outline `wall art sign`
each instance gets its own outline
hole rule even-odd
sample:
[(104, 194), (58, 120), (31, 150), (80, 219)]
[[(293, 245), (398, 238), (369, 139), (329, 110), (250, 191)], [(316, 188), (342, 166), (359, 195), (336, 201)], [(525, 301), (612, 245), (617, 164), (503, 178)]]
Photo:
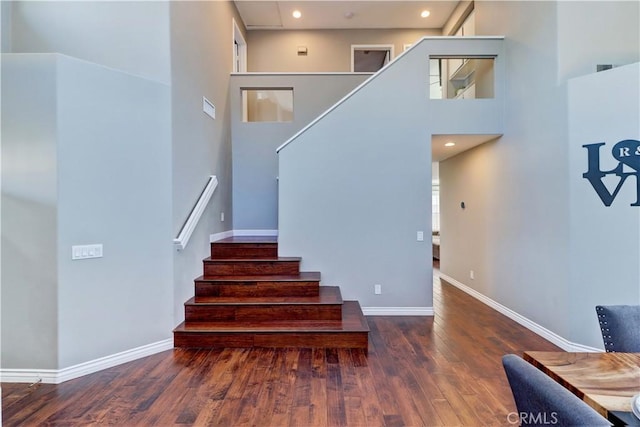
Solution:
[[(603, 142), (583, 145), (587, 150), (588, 156), (588, 168), (587, 172), (583, 173), (583, 178), (587, 179), (594, 189), (606, 207), (610, 207), (625, 182), (631, 177), (635, 177), (636, 191), (636, 201), (629, 206), (640, 206), (640, 141), (631, 139), (627, 140), (623, 140), (614, 145), (611, 152), (612, 157), (618, 161), (618, 165), (614, 168), (608, 171), (602, 171), (600, 167), (600, 147), (606, 144)], [(605, 177), (614, 175), (618, 177), (617, 184), (611, 193), (603, 181)]]

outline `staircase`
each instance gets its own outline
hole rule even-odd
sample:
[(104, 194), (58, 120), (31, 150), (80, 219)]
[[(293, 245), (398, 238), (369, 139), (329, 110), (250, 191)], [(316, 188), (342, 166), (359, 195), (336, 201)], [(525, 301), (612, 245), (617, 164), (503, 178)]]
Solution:
[(358, 301), (343, 301), (338, 286), (320, 286), (320, 272), (299, 272), (300, 257), (278, 257), (277, 237), (240, 237), (236, 236), (211, 243), (211, 257), (204, 259), (204, 274), (195, 280), (195, 296), (185, 303), (185, 321), (174, 329), (174, 347), (295, 347), (356, 348), (367, 349), (369, 328)]

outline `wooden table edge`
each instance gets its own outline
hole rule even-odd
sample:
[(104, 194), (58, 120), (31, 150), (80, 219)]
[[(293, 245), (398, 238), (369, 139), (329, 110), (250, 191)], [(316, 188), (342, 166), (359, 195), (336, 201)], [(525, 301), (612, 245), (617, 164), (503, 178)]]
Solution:
[(531, 364), (568, 390), (573, 394), (610, 421), (615, 422), (615, 421), (625, 423), (615, 415), (614, 411), (610, 411), (571, 384), (559, 375), (551, 370), (535, 358), (531, 353), (558, 353), (556, 352), (534, 351), (525, 351), (523, 354), (523, 359)]
[[(599, 414), (608, 419), (609, 417), (609, 411), (597, 402), (591, 399), (583, 392), (571, 384), (555, 372), (539, 361), (532, 355), (524, 351), (523, 358), (551, 378), (557, 383), (562, 386), (599, 413)], [(555, 353), (553, 352), (534, 352), (533, 353)]]

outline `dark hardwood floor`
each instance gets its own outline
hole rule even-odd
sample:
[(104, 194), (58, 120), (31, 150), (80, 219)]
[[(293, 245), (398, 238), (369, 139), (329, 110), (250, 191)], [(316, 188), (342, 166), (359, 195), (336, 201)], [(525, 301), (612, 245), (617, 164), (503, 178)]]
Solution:
[(560, 350), (555, 346), (448, 284), (434, 277), (434, 299), (435, 317), (367, 317), (371, 329), (368, 351), (343, 349), (223, 349), (201, 350), (175, 349), (57, 385), (2, 384), (2, 414), (4, 426), (115, 424), (125, 426), (209, 425), (218, 426), (508, 426), (507, 414), (516, 410), (501, 363), (501, 355), (508, 353), (522, 354), (525, 350)]

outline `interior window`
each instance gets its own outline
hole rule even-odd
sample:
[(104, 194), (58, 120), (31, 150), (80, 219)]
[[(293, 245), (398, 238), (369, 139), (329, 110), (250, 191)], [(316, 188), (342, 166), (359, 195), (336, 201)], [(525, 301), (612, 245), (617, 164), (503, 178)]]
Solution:
[(471, 99), (494, 98), (494, 57), (448, 57), (444, 58), (430, 57), (430, 99)]
[(243, 122), (291, 122), (293, 119), (293, 88), (269, 88), (265, 89), (251, 88), (242, 89)]

